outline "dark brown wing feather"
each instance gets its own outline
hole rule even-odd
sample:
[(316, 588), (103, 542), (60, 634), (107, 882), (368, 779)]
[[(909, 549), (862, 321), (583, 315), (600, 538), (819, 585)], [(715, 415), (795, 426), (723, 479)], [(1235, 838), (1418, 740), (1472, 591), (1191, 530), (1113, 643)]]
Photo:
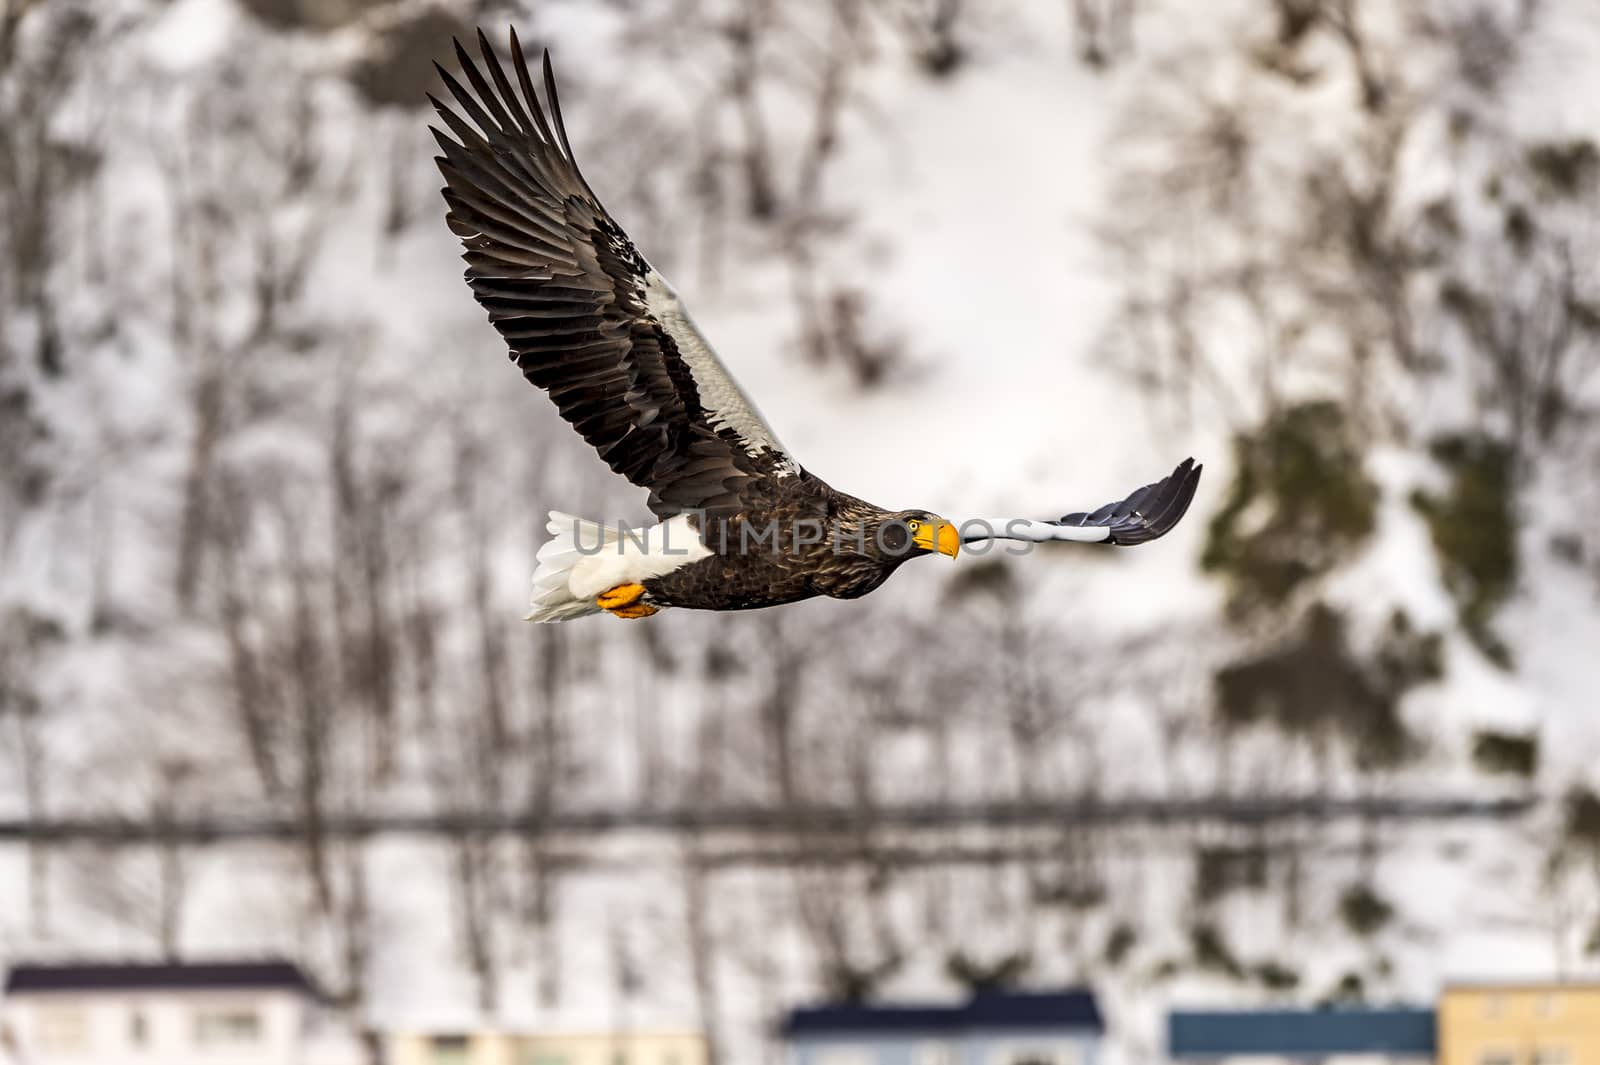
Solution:
[(694, 509), (732, 514), (754, 480), (800, 472), (685, 317), (662, 313), (670, 292), (603, 207), (578, 169), (563, 125), (548, 53), (544, 57), (546, 114), (513, 30), (509, 46), (519, 94), (481, 31), (477, 34), (486, 76), (457, 42), (456, 53), (469, 89), (441, 68), (440, 75), (466, 119), (430, 96), (449, 133), (433, 129), (443, 154), (436, 160), (446, 182), (447, 222), (465, 246), (466, 279), (527, 379), (548, 393), (562, 414), (616, 472), (650, 491), (650, 509), (662, 518)]
[(1145, 543), (1161, 537), (1171, 530), (1185, 514), (1195, 494), (1204, 467), (1187, 458), (1167, 478), (1141, 487), (1122, 500), (1102, 507), (1092, 512), (1080, 512), (1066, 515), (1051, 524), (1107, 529), (1105, 542), (1114, 546), (1130, 546)]

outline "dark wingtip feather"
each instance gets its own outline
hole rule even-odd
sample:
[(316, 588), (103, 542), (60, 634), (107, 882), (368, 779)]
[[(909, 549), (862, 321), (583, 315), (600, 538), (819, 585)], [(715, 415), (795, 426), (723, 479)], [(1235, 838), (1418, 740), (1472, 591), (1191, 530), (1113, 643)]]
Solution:
[(576, 178), (590, 197), (599, 203), (598, 197), (590, 186), (577, 163), (565, 125), (559, 98), (550, 51), (547, 47), (542, 50), (542, 68), (545, 86), (545, 92), (551, 119), (560, 147)]
[(462, 146), (450, 137), (449, 133), (430, 124), (428, 129), (440, 147), (447, 155), (453, 151), (461, 150)]
[(1133, 546), (1159, 538), (1175, 527), (1186, 513), (1195, 495), (1203, 466), (1197, 465), (1191, 456), (1182, 461), (1168, 477), (1139, 488), (1120, 501), (1089, 512), (1081, 512), (1063, 516), (1058, 523), (1079, 526), (1100, 526), (1109, 528), (1110, 534), (1105, 542), (1114, 546)]
[(542, 55), (542, 70), (545, 83), (546, 95), (554, 124), (564, 152), (569, 160), (575, 159), (565, 128), (549, 48), (544, 48)]

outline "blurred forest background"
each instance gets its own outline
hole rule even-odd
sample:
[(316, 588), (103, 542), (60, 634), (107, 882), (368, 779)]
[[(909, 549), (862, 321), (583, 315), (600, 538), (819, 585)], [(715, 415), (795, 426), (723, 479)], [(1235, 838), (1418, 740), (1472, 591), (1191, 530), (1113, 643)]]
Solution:
[[(1568, 0), (868, 0), (0, 0), (0, 957), (278, 950), (303, 958), (358, 1017), (559, 1016), (620, 1010), (694, 1018), (728, 1060), (749, 1061), (779, 1007), (818, 997), (949, 992), (963, 985), (1079, 978), (1101, 987), (1129, 1061), (1155, 1053), (1154, 1009), (1175, 998), (1366, 1002), (1427, 994), (1446, 975), (1600, 972), (1600, 474), (1600, 10)], [(799, 459), (839, 487), (892, 506), (1042, 517), (1118, 497), (1192, 451), (1209, 467), (1194, 513), (1171, 539), (1128, 554), (1069, 549), (914, 566), (869, 600), (752, 614), (531, 627), (519, 623), (545, 510), (641, 518), (642, 497), (612, 477), (513, 370), (460, 279), (459, 250), (443, 225), (426, 101), (453, 36), (516, 23), (528, 49), (551, 47), (579, 160), (608, 207), (673, 283)], [(443, 835), (359, 830), (389, 815), (456, 818)], [(1483, 817), (1421, 819), (1427, 802), (1463, 802)], [(239, 841), (196, 829), (272, 825)]]

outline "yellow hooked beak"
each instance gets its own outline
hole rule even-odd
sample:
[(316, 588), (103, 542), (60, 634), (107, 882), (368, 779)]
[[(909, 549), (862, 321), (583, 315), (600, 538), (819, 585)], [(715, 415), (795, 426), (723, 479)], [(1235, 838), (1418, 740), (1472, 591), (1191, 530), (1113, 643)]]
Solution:
[(939, 519), (930, 522), (914, 521), (910, 523), (910, 530), (915, 544), (925, 550), (938, 552), (953, 558), (958, 555), (960, 547), (960, 534), (953, 523)]

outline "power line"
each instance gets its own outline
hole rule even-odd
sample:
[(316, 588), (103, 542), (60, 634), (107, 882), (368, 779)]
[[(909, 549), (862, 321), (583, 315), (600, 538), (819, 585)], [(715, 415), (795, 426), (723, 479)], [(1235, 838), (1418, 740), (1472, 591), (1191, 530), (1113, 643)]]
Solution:
[(272, 813), (139, 818), (100, 815), (0, 820), (0, 842), (90, 843), (99, 845), (202, 844), (232, 840), (283, 841), (312, 836), (355, 838), (391, 835), (454, 837), (463, 835), (560, 836), (594, 837), (620, 833), (843, 835), (877, 831), (913, 832), (952, 829), (1154, 827), (1230, 826), (1241, 827), (1297, 822), (1504, 821), (1524, 817), (1542, 806), (1541, 797), (1345, 797), (1305, 795), (1295, 796), (1017, 800), (964, 803), (910, 803), (861, 806), (834, 804), (660, 806), (644, 804), (525, 812), (459, 811), (404, 813), (323, 813), (313, 829), (302, 815)]

